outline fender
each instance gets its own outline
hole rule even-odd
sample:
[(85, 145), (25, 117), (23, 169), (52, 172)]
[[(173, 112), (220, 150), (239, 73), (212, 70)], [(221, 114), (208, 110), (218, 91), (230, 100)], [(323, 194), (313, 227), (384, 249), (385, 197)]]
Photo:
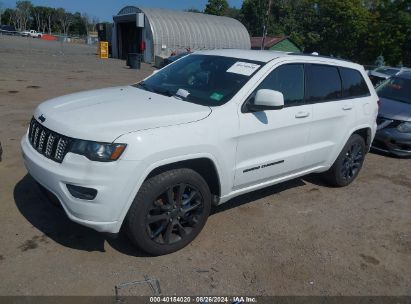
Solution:
[(134, 186), (129, 196), (126, 204), (124, 205), (118, 220), (119, 224), (119, 229), (123, 222), (139, 190), (143, 183), (147, 178), (152, 171), (160, 167), (166, 165), (170, 165), (182, 161), (192, 160), (196, 159), (205, 158), (209, 159), (214, 165), (218, 175), (221, 189), (223, 189), (223, 179), (221, 174), (222, 172), (221, 167), (218, 162), (216, 158), (213, 154), (207, 153), (196, 153), (192, 154), (181, 155), (174, 157), (166, 159), (160, 159), (154, 163), (148, 164), (145, 161), (141, 162), (141, 166), (137, 166), (136, 171), (141, 169), (142, 165), (144, 168), (145, 166), (144, 173), (140, 175), (136, 173), (134, 176), (139, 176), (139, 179), (134, 180)]
[(348, 131), (344, 139), (340, 144), (337, 151), (339, 152), (335, 154), (331, 160), (331, 163), (330, 163), (328, 168), (327, 169), (332, 166), (338, 157), (343, 148), (352, 134), (353, 134), (357, 131), (363, 129), (369, 129), (371, 130), (371, 134), (370, 143), (371, 143), (375, 135), (376, 125), (374, 126), (372, 126), (368, 124), (364, 124), (353, 127), (349, 132)]

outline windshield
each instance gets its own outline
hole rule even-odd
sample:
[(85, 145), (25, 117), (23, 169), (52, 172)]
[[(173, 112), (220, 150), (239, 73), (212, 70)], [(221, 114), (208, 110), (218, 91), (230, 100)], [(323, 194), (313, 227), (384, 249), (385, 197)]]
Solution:
[(384, 82), (376, 89), (378, 96), (385, 98), (394, 100), (406, 103), (411, 104), (411, 79), (407, 79), (398, 77), (392, 77)]
[(253, 61), (229, 57), (192, 54), (182, 58), (174, 63), (164, 68), (144, 81), (134, 86), (149, 91), (168, 96), (173, 96), (179, 99), (208, 106), (218, 106), (223, 104), (230, 100), (244, 85), (264, 64), (263, 62)]

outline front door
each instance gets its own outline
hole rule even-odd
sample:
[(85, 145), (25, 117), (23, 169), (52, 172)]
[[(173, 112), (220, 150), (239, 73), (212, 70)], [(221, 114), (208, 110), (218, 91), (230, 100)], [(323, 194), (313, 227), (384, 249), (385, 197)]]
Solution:
[(283, 93), (285, 105), (281, 110), (269, 110), (251, 113), (243, 110), (239, 114), (239, 135), (236, 159), (236, 164), (234, 188), (241, 188), (284, 176), (300, 171), (304, 168), (305, 147), (308, 143), (310, 124), (312, 117), (312, 105), (304, 102), (304, 64), (284, 64), (274, 69), (258, 86), (247, 102), (253, 102), (253, 97), (258, 89), (272, 89)]

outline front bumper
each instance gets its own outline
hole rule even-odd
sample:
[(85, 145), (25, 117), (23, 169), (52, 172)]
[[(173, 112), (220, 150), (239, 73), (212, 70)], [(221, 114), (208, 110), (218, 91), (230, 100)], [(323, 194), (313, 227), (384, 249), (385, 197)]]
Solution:
[[(57, 197), (69, 218), (73, 221), (101, 232), (115, 233), (119, 232), (124, 216), (124, 208), (129, 205), (130, 199), (130, 195), (135, 186), (135, 182), (131, 181), (129, 177), (133, 176), (138, 162), (131, 161), (101, 162), (90, 161), (86, 157), (68, 152), (61, 164), (46, 158), (35, 150), (30, 144), (26, 134), (21, 141), (21, 144), (25, 166), (32, 177), (43, 186)], [(71, 195), (67, 188), (67, 184), (74, 185), (96, 189), (98, 192), (96, 197), (92, 200), (85, 200), (76, 198)]]
[(372, 144), (372, 148), (376, 150), (384, 152), (393, 154), (400, 157), (411, 156), (411, 133), (404, 133), (400, 132), (395, 128), (384, 128), (376, 132), (375, 138)]

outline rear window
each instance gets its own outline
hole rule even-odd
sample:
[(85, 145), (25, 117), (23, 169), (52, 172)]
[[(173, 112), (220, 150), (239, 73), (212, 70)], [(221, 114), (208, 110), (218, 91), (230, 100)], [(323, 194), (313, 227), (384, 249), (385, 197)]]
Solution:
[(341, 98), (341, 81), (339, 73), (338, 68), (333, 66), (319, 65), (307, 65), (307, 69), (306, 73), (307, 77), (307, 86), (306, 90), (307, 96), (307, 100), (310, 102), (323, 102), (327, 101), (334, 100)]
[(357, 97), (370, 95), (368, 87), (364, 79), (359, 71), (353, 69), (345, 68), (340, 68), (340, 73), (342, 80), (342, 85), (343, 89), (342, 93), (342, 97)]

